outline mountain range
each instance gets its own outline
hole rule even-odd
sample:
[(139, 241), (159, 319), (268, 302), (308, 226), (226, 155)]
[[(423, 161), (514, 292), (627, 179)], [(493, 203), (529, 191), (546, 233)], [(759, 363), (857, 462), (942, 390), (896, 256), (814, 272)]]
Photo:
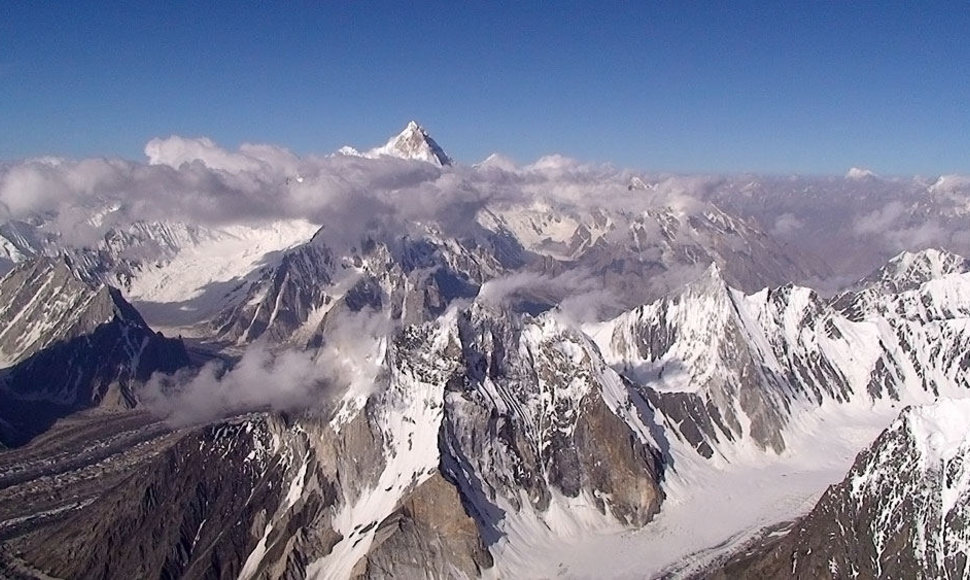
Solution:
[[(44, 211), (31, 207), (0, 225), (3, 275), (0, 285), (0, 423), (0, 575), (15, 577), (237, 577), (241, 578), (458, 577), (943, 577), (966, 574), (966, 402), (970, 381), (970, 263), (958, 253), (970, 249), (964, 219), (970, 211), (970, 188), (958, 179), (885, 178), (854, 170), (842, 178), (646, 175), (551, 156), (525, 167), (496, 156), (471, 168), (455, 161), (414, 121), (382, 147), (307, 159), (261, 145), (229, 152), (175, 138), (149, 144), (150, 164), (26, 161), (2, 177), (32, 172), (67, 188), (93, 165), (100, 176)], [(160, 196), (171, 205), (171, 218), (150, 209)]]

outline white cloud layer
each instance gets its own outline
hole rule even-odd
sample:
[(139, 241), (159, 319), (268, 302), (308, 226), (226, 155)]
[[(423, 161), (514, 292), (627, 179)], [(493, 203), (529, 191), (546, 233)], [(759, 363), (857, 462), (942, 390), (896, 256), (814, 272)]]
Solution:
[[(208, 139), (175, 136), (150, 140), (145, 149), (147, 164), (106, 158), (77, 160), (45, 158), (0, 165), (0, 221), (43, 218), (50, 229), (59, 231), (70, 244), (93, 245), (110, 229), (139, 220), (171, 220), (207, 226), (299, 218), (325, 226), (324, 238), (334, 246), (359, 243), (361, 236), (380, 229), (389, 235), (401, 235), (431, 221), (447, 235), (468, 236), (474, 229), (474, 215), (486, 204), (546, 203), (582, 213), (595, 208), (634, 213), (663, 204), (685, 214), (704, 211), (709, 200), (756, 221), (787, 244), (800, 243), (822, 257), (837, 255), (847, 243), (866, 244), (872, 256), (852, 263), (874, 265), (886, 255), (915, 246), (938, 245), (967, 254), (970, 178), (950, 175), (925, 182), (915, 179), (780, 178), (659, 175), (647, 177), (605, 165), (591, 165), (554, 154), (520, 167), (499, 155), (477, 167), (446, 167), (386, 157), (374, 159), (345, 155), (299, 157), (285, 148), (269, 145), (245, 144), (231, 151)], [(116, 207), (116, 211), (100, 212), (104, 206)]]
[[(151, 140), (146, 146), (147, 164), (113, 159), (33, 159), (0, 168), (0, 219), (24, 220), (41, 214), (58, 225), (71, 243), (90, 244), (108, 229), (139, 220), (172, 220), (204, 225), (297, 218), (328, 225), (334, 239), (376, 227), (403, 228), (434, 220), (442, 227), (465, 231), (476, 211), (487, 202), (517, 202), (538, 197), (577, 207), (610, 206), (632, 209), (651, 204), (658, 195), (679, 196), (686, 188), (667, 182), (655, 191), (627, 191), (630, 174), (605, 166), (591, 166), (558, 156), (550, 156), (518, 170), (507, 161), (477, 167), (438, 168), (430, 164), (390, 158), (371, 159), (351, 156), (299, 157), (286, 149), (269, 145), (246, 144), (230, 152), (207, 138), (175, 137)], [(62, 227), (109, 204), (118, 207), (116, 211), (82, 227)], [(56, 218), (60, 215), (70, 216), (70, 223)]]

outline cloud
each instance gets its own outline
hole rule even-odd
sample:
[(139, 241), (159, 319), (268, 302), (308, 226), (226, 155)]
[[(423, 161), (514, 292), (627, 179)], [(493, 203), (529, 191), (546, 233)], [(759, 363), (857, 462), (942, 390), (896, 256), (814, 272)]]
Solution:
[(250, 346), (237, 364), (228, 370), (219, 362), (209, 362), (196, 374), (183, 373), (172, 376), (155, 375), (138, 394), (146, 408), (175, 425), (187, 425), (206, 421), (233, 414), (266, 408), (284, 410), (323, 404), (328, 391), (326, 370), (315, 360), (313, 353), (290, 350), (275, 355), (264, 344), (258, 343)]
[(346, 394), (352, 397), (369, 395), (378, 387), (378, 379), (391, 329), (386, 314), (367, 310), (356, 313), (346, 312), (332, 320), (325, 345), (319, 349), (306, 351), (293, 348), (275, 351), (262, 341), (249, 345), (237, 363), (230, 366), (221, 361), (211, 362), (196, 371), (184, 371), (174, 375), (155, 374), (138, 394), (144, 407), (173, 425), (180, 426), (200, 423), (239, 413), (265, 409), (282, 410), (322, 409), (337, 397)]
[(596, 277), (584, 268), (575, 268), (554, 276), (531, 272), (523, 272), (489, 280), (482, 285), (476, 300), (481, 303), (496, 306), (508, 306), (523, 302), (534, 302), (557, 306), (558, 311), (572, 321), (579, 323), (602, 319), (604, 312), (617, 309), (621, 302), (612, 289), (605, 287), (600, 277)]
[[(900, 250), (905, 249), (912, 251), (933, 247), (947, 247), (947, 239), (951, 237), (947, 230), (937, 220), (930, 220), (908, 227), (893, 228), (883, 233), (891, 248)], [(956, 236), (960, 232), (954, 232)]]
[(951, 193), (965, 191), (970, 188), (970, 175), (949, 174), (940, 176), (933, 184), (929, 190), (934, 193)]
[[(175, 221), (209, 227), (300, 218), (324, 227), (320, 238), (337, 252), (360, 245), (363, 237), (378, 235), (390, 238), (421, 233), (429, 223), (444, 235), (464, 239), (487, 234), (477, 224), (476, 216), (484, 206), (495, 209), (538, 206), (555, 207), (565, 214), (589, 216), (592, 211), (619, 212), (631, 217), (657, 207), (669, 207), (682, 216), (707, 211), (711, 201), (767, 226), (771, 233), (827, 257), (845, 244), (865, 238), (867, 246), (857, 251), (873, 254), (863, 262), (875, 264), (890, 247), (898, 244), (960, 242), (964, 239), (950, 222), (928, 223), (931, 218), (907, 215), (918, 196), (930, 193), (935, 202), (966, 206), (965, 181), (951, 175), (934, 184), (903, 180), (858, 180), (839, 178), (772, 178), (665, 175), (647, 176), (601, 164), (588, 164), (553, 154), (521, 167), (498, 157), (477, 166), (436, 167), (430, 164), (386, 157), (374, 159), (346, 155), (299, 156), (281, 146), (248, 144), (227, 150), (210, 139), (175, 136), (151, 140), (146, 146), (146, 163), (109, 159), (36, 159), (0, 165), (0, 219), (34, 219), (41, 215), (47, 230), (59, 232), (69, 244), (94, 246), (111, 229), (122, 229), (137, 221)], [(106, 205), (117, 209), (109, 213), (100, 212)], [(966, 252), (965, 244), (950, 249)]]
[[(235, 150), (223, 148), (209, 138), (172, 137), (152, 139), (145, 147), (147, 164), (114, 159), (33, 159), (0, 167), (0, 209), (7, 219), (29, 219), (41, 214), (73, 244), (87, 245), (109, 230), (137, 221), (177, 221), (215, 227), (231, 223), (301, 218), (327, 226), (329, 243), (355, 243), (363, 231), (378, 229), (401, 236), (432, 220), (447, 232), (469, 233), (477, 211), (486, 204), (546, 200), (566, 208), (585, 211), (593, 206), (635, 212), (665, 201), (683, 208), (694, 207), (689, 191), (709, 181), (668, 178), (649, 191), (628, 189), (632, 174), (606, 165), (590, 165), (560, 156), (549, 156), (521, 169), (505, 161), (470, 167), (439, 168), (430, 164), (392, 158), (373, 159), (344, 155), (299, 157), (283, 147), (245, 143)], [(116, 206), (118, 210), (75, 228), (79, 214), (95, 212), (106, 205)]]
[(804, 222), (792, 213), (784, 213), (776, 219), (772, 228), (771, 233), (781, 237), (788, 237), (805, 226)]
[[(93, 214), (108, 205), (119, 209), (98, 222), (84, 225), (84, 235), (72, 236), (72, 228), (60, 228), (68, 243), (83, 245), (90, 243), (93, 236), (138, 221), (167, 220), (215, 227), (231, 223), (303, 218), (319, 223), (330, 222), (345, 228), (365, 226), (367, 220), (383, 219), (404, 209), (441, 207), (437, 200), (430, 199), (440, 172), (431, 165), (392, 159), (332, 158), (298, 158), (284, 149), (261, 145), (245, 145), (233, 153), (219, 148), (209, 139), (172, 138), (152, 141), (146, 148), (149, 164), (112, 159), (35, 159), (0, 167), (0, 213), (2, 218), (24, 220), (44, 216), (52, 230), (66, 224), (57, 215)], [(412, 194), (405, 204), (395, 196)]]
[(372, 394), (378, 387), (378, 380), (390, 336), (394, 335), (395, 327), (385, 312), (371, 310), (366, 308), (358, 312), (341, 311), (334, 317), (328, 318), (328, 328), (323, 346), (318, 352), (316, 361), (327, 370), (331, 384), (336, 385), (339, 391), (351, 397), (360, 397)]
[(939, 211), (930, 213), (920, 212), (915, 208), (898, 201), (893, 201), (881, 208), (865, 214), (853, 223), (853, 232), (860, 236), (873, 236), (876, 240), (888, 253), (895, 254), (902, 250), (915, 251), (931, 247), (942, 248), (952, 248), (959, 252), (965, 252), (968, 231), (964, 220), (957, 218), (954, 223), (946, 224), (946, 213)]
[(173, 136), (165, 139), (155, 138), (146, 144), (144, 151), (150, 165), (165, 165), (177, 169), (183, 165), (198, 162), (211, 169), (221, 170), (233, 172), (250, 171), (258, 171), (260, 167), (260, 162), (245, 155), (230, 153), (217, 146), (214, 142), (207, 138), (194, 139), (177, 136)]
[(865, 214), (854, 223), (853, 230), (857, 235), (874, 234), (882, 234), (888, 231), (895, 226), (897, 221), (907, 213), (907, 207), (901, 202), (897, 201), (893, 201), (880, 208)]

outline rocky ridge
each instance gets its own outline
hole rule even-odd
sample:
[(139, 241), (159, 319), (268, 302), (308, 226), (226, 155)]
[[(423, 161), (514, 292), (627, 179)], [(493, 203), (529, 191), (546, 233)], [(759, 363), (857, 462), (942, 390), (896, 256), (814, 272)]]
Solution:
[(92, 407), (111, 409), (134, 408), (137, 403), (137, 386), (146, 382), (154, 372), (173, 372), (190, 364), (181, 341), (166, 338), (150, 329), (137, 311), (114, 288), (82, 282), (65, 260), (40, 258), (19, 267), (0, 280), (0, 295), (8, 299), (0, 315), (5, 321), (3, 349), (11, 365), (0, 371), (0, 433), (5, 444), (21, 443), (45, 429), (56, 418), (75, 411)]

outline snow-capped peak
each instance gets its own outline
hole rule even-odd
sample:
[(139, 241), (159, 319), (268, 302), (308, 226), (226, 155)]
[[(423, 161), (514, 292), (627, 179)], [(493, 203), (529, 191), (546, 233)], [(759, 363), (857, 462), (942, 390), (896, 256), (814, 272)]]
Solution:
[(846, 174), (846, 179), (860, 180), (870, 178), (874, 178), (878, 176), (872, 171), (868, 169), (856, 167), (851, 167)]
[(337, 150), (337, 155), (351, 156), (356, 157), (361, 157), (362, 155), (357, 149), (351, 146), (344, 146)]
[(630, 180), (627, 186), (628, 190), (652, 190), (656, 189), (656, 185), (648, 185), (643, 179), (638, 176), (633, 176)]
[(412, 120), (400, 134), (392, 138), (383, 146), (373, 149), (367, 153), (368, 157), (390, 156), (394, 157), (424, 161), (439, 166), (451, 165), (452, 161), (444, 151), (419, 124)]
[(949, 175), (942, 175), (929, 187), (929, 191), (933, 193), (951, 193), (962, 190), (970, 187), (970, 176), (955, 174)]
[(490, 168), (494, 168), (510, 172), (516, 170), (516, 163), (511, 159), (498, 153), (492, 153), (484, 160), (473, 167), (481, 169)]
[(948, 251), (930, 248), (915, 253), (904, 251), (893, 258), (881, 269), (864, 281), (873, 284), (889, 288), (895, 291), (900, 291), (918, 288), (922, 284), (931, 280), (938, 279), (950, 274), (964, 273), (970, 270), (970, 263), (963, 257)]
[(711, 262), (702, 275), (688, 285), (689, 290), (695, 294), (709, 294), (713, 292), (719, 294), (727, 292), (728, 287), (721, 270), (717, 262)]

